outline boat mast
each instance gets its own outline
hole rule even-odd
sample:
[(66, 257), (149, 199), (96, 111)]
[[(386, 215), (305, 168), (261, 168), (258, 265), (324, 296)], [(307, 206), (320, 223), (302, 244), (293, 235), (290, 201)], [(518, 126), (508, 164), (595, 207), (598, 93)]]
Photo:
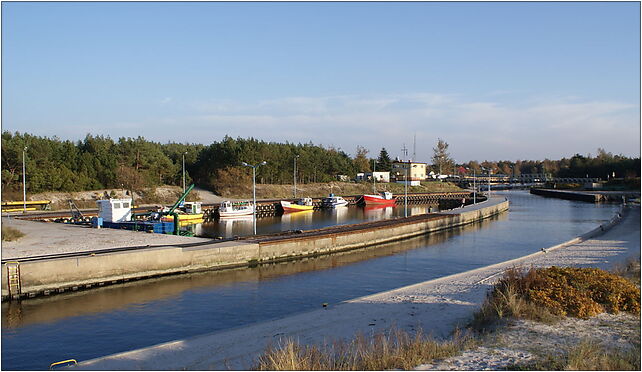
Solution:
[(375, 173), (376, 165), (376, 161), (377, 160), (373, 159), (373, 170), (372, 174), (373, 182), (373, 192), (376, 196), (376, 182)]

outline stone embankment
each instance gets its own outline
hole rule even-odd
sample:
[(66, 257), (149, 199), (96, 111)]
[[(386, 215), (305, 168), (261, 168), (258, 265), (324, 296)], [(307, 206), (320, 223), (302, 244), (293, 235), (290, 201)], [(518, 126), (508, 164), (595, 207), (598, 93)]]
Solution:
[[(339, 226), (273, 237), (268, 236), (238, 241), (221, 242), (214, 240), (200, 239), (184, 243), (173, 242), (163, 245), (114, 248), (32, 257), (19, 257), (2, 260), (2, 276), (10, 279), (3, 283), (2, 292), (3, 299), (38, 296), (158, 276), (196, 271), (248, 266), (262, 263), (294, 259), (365, 247), (451, 228), (475, 222), (506, 211), (510, 205), (504, 198), (497, 198), (448, 213), (437, 213), (344, 226)], [(88, 246), (91, 241), (92, 229), (85, 229), (87, 235), (84, 239)]]

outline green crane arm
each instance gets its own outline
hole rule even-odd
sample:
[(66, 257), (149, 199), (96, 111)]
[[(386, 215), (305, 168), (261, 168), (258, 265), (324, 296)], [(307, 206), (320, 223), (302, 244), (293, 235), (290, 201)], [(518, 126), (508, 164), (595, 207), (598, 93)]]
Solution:
[(186, 197), (189, 193), (194, 187), (196, 185), (192, 184), (185, 190), (185, 191), (172, 207), (168, 210), (170, 211), (163, 213), (167, 215), (168, 215), (172, 214), (175, 210)]

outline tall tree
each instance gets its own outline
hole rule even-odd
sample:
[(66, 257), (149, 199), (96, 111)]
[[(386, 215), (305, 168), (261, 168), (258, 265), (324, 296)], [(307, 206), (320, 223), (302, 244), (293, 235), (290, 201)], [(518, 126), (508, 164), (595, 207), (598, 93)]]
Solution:
[(354, 165), (358, 172), (369, 172), (371, 171), (369, 158), (367, 158), (368, 150), (361, 146), (357, 146), (356, 154), (354, 160)]
[(390, 171), (392, 167), (392, 162), (386, 149), (382, 148), (376, 163), (376, 170), (379, 171)]
[(436, 147), (433, 148), (434, 154), (432, 158), (433, 165), (439, 173), (446, 172), (450, 170), (454, 167), (454, 160), (450, 156), (447, 150), (448, 150), (449, 144), (440, 138), (439, 137)]

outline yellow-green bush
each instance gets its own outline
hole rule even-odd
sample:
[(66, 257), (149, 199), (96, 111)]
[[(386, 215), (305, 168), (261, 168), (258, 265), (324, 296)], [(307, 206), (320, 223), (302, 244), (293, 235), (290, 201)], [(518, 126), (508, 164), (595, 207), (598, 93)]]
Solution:
[(517, 288), (520, 296), (536, 305), (547, 308), (551, 313), (563, 316), (567, 315), (582, 318), (587, 318), (603, 312), (617, 313), (621, 311), (636, 313), (640, 312), (640, 290), (628, 280), (619, 276), (597, 268), (575, 268), (569, 267), (563, 268), (554, 266), (547, 268), (531, 269), (525, 272), (518, 270), (509, 270), (496, 286), (493, 293), (509, 285)]

